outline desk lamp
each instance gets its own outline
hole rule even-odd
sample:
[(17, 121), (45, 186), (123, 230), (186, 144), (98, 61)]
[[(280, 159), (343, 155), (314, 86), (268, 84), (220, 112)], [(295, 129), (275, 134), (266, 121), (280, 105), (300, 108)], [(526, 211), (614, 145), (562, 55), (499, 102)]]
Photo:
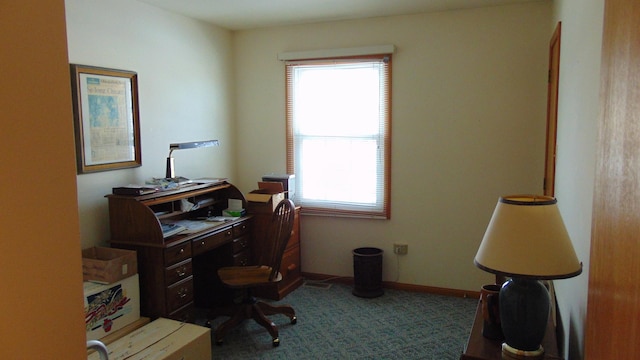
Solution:
[(170, 151), (166, 161), (166, 178), (175, 178), (174, 160), (171, 153), (175, 150), (198, 148), (206, 147), (219, 146), (219, 140), (206, 140), (202, 141), (179, 143), (174, 143), (170, 144)]
[(582, 272), (582, 265), (578, 260), (557, 206), (557, 201), (554, 197), (531, 195), (512, 195), (500, 197), (473, 263), (480, 269), (509, 278), (502, 286), (499, 295), (499, 308), (501, 324), (505, 340), (501, 347), (506, 358), (541, 358), (545, 352), (541, 345), (549, 318), (550, 300), (548, 289), (538, 280), (561, 279), (577, 276)]

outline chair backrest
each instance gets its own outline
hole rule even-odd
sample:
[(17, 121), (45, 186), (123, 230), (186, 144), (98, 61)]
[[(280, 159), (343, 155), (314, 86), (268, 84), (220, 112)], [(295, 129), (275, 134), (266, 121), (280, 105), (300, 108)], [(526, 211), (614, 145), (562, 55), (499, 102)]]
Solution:
[(295, 204), (289, 199), (283, 199), (277, 206), (273, 213), (267, 239), (270, 243), (263, 257), (260, 265), (269, 265), (272, 269), (270, 277), (270, 282), (277, 279), (283, 255), (292, 232), (295, 214)]

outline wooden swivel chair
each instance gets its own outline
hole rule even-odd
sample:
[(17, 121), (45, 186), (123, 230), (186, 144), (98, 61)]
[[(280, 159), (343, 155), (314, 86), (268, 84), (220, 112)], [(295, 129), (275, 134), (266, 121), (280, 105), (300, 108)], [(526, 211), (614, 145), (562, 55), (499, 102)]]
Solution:
[(218, 345), (222, 344), (225, 334), (246, 319), (253, 319), (259, 324), (268, 330), (272, 338), (272, 343), (274, 347), (279, 345), (279, 332), (275, 324), (266, 315), (283, 314), (290, 318), (291, 324), (295, 324), (297, 320), (294, 309), (287, 305), (274, 306), (257, 300), (252, 294), (252, 289), (278, 282), (283, 278), (279, 271), (283, 254), (292, 231), (295, 213), (295, 208), (293, 202), (287, 198), (279, 203), (274, 211), (269, 229), (269, 239), (271, 243), (264, 246), (265, 250), (262, 254), (258, 254), (258, 264), (253, 266), (243, 266), (223, 267), (218, 270), (218, 275), (223, 284), (232, 289), (239, 289), (243, 291), (242, 301), (222, 311), (219, 310), (209, 315), (210, 319), (220, 314), (231, 317), (215, 329), (215, 340)]

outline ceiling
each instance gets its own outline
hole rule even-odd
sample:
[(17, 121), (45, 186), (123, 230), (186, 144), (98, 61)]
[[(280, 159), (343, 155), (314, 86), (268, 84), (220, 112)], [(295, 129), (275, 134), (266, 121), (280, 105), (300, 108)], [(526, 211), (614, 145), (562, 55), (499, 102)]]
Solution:
[(459, 9), (494, 6), (544, 0), (138, 0), (142, 2), (193, 18), (201, 20), (232, 30), (239, 30), (278, 26), (353, 19), (399, 15)]

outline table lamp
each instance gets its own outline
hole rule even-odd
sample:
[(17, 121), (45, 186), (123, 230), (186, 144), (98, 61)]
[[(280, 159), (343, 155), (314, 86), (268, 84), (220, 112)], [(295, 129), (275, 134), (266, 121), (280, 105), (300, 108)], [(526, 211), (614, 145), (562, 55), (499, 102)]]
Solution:
[(170, 144), (170, 151), (168, 156), (166, 160), (166, 176), (164, 177), (171, 179), (176, 178), (175, 171), (174, 160), (171, 153), (175, 150), (187, 149), (196, 148), (206, 147), (219, 146), (219, 140), (206, 140), (204, 141), (200, 141), (180, 143), (174, 143)]
[(557, 206), (557, 201), (554, 197), (533, 195), (512, 195), (500, 197), (474, 260), (475, 265), (483, 270), (510, 278), (501, 287), (499, 297), (499, 306), (500, 320), (505, 340), (502, 346), (502, 351), (506, 358), (542, 358), (544, 351), (541, 345), (549, 318), (550, 302), (549, 291), (539, 280), (562, 279), (577, 276), (582, 272), (582, 266), (577, 257)]

